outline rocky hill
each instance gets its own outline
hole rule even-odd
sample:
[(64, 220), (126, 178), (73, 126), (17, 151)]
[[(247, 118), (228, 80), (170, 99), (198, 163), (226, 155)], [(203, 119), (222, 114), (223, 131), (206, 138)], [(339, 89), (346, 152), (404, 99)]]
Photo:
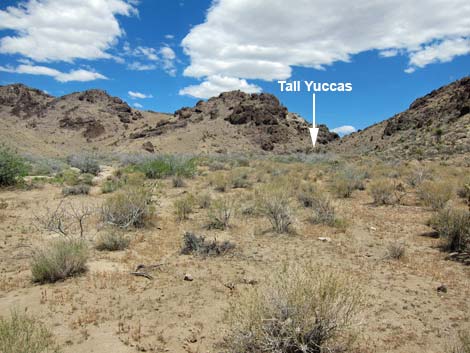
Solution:
[[(296, 114), (291, 113), (271, 94), (247, 94), (237, 91), (223, 93), (206, 101), (199, 101), (195, 107), (178, 109), (173, 115), (135, 110), (119, 98), (111, 96), (100, 90), (91, 90), (74, 93), (60, 97), (53, 97), (41, 91), (19, 84), (6, 86), (0, 86), (0, 117), (4, 127), (0, 133), (2, 140), (23, 151), (31, 151), (54, 155), (74, 152), (78, 150), (124, 151), (144, 149), (149, 152), (174, 153), (212, 153), (221, 152), (278, 153), (305, 152), (311, 150), (311, 144), (307, 122)], [(330, 132), (326, 126), (320, 126), (318, 144), (325, 144), (339, 138), (336, 134)]]
[(378, 155), (403, 158), (422, 158), (445, 157), (455, 155), (462, 155), (470, 153), (470, 77), (466, 77), (436, 90), (421, 98), (417, 99), (410, 105), (409, 109), (389, 119), (352, 134), (332, 143), (328, 148), (334, 151), (342, 153), (365, 154)]

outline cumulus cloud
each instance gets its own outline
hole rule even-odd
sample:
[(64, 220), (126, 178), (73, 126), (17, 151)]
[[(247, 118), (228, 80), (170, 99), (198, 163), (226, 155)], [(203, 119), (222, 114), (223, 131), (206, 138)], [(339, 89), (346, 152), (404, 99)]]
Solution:
[(180, 95), (187, 95), (192, 96), (198, 98), (209, 98), (217, 95), (222, 92), (241, 89), (239, 90), (249, 93), (257, 93), (261, 92), (261, 87), (251, 84), (249, 84), (246, 80), (223, 76), (218, 75), (208, 76), (205, 81), (198, 85), (194, 85), (183, 88), (179, 92)]
[(155, 70), (157, 67), (157, 65), (152, 63), (148, 64), (146, 64), (139, 62), (135, 61), (128, 64), (127, 67), (129, 70), (138, 71), (148, 71)]
[(165, 72), (169, 74), (171, 76), (175, 76), (176, 74), (176, 70), (175, 63), (176, 55), (174, 51), (168, 46), (164, 46), (160, 49), (159, 54), (161, 55), (162, 61), (162, 66)]
[(140, 92), (128, 91), (129, 96), (133, 99), (143, 99), (152, 98), (154, 97), (150, 94), (145, 94)]
[(137, 59), (137, 61), (133, 61), (127, 64), (127, 68), (130, 70), (139, 71), (146, 71), (155, 70), (158, 68), (162, 69), (171, 76), (175, 76), (177, 71), (175, 63), (176, 61), (176, 55), (173, 49), (167, 45), (164, 45), (158, 50), (154, 48), (139, 46), (133, 49), (127, 41), (123, 47), (123, 55), (132, 58)]
[(348, 62), (354, 54), (376, 49), (381, 57), (403, 55), (409, 58), (409, 71), (434, 63), (452, 60), (456, 56), (468, 53), (468, 39), (470, 35), (470, 8), (468, 0), (424, 0), (420, 1), (396, 0), (373, 1), (367, 0), (292, 0), (286, 7), (286, 2), (281, 0), (220, 0), (214, 2), (207, 15), (205, 22), (192, 28), (182, 42), (183, 49), (191, 60), (190, 65), (183, 71), (186, 76), (198, 78), (221, 76), (244, 79), (276, 80), (290, 78), (293, 65), (321, 69), (336, 62)]
[(0, 66), (0, 71), (12, 73), (24, 74), (49, 76), (60, 82), (80, 81), (78, 82), (92, 81), (98, 79), (106, 79), (108, 78), (98, 72), (82, 69), (78, 69), (67, 72), (62, 72), (58, 70), (48, 67), (44, 66), (39, 66), (28, 64), (23, 64), (16, 67), (8, 66)]
[(336, 133), (342, 136), (349, 134), (350, 134), (356, 131), (356, 128), (352, 126), (348, 125), (344, 125), (346, 126), (342, 126), (332, 129), (331, 131)]
[(137, 103), (133, 103), (133, 106), (136, 108), (141, 109), (144, 107), (142, 105), (136, 102)]
[(75, 59), (108, 59), (113, 57), (108, 51), (124, 33), (115, 15), (130, 16), (137, 13), (136, 8), (130, 3), (124, 0), (30, 0), (21, 3), (16, 7), (12, 6), (0, 11), (0, 29), (12, 30), (15, 34), (6, 36), (0, 39), (0, 53), (7, 54), (19, 54), (39, 62), (58, 61), (71, 62)]

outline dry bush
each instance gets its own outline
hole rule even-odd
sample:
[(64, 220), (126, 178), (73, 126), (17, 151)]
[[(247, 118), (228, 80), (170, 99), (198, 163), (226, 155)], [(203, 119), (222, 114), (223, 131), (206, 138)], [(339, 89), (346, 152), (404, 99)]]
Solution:
[(31, 269), (33, 282), (46, 283), (51, 283), (84, 273), (87, 269), (86, 264), (88, 257), (88, 250), (85, 242), (81, 240), (65, 238), (51, 242), (49, 246), (35, 253), (31, 263)]
[(0, 318), (0, 352), (5, 353), (59, 353), (60, 349), (56, 344), (52, 334), (43, 324), (31, 317), (25, 314), (21, 314), (15, 311), (12, 311), (10, 318)]
[(79, 185), (71, 186), (67, 186), (62, 189), (62, 193), (64, 196), (77, 195), (88, 195), (90, 190), (90, 186), (86, 184), (77, 184)]
[(174, 207), (175, 211), (174, 211), (179, 221), (185, 220), (188, 219), (188, 214), (192, 213), (194, 202), (194, 198), (191, 194), (187, 194), (181, 198), (174, 201)]
[(184, 187), (185, 185), (184, 179), (181, 176), (177, 175), (179, 176), (174, 176), (172, 179), (172, 183), (173, 187), (178, 188)]
[(89, 155), (73, 155), (68, 157), (68, 162), (70, 166), (78, 169), (83, 173), (87, 173), (91, 174), (96, 175), (100, 172), (100, 168), (98, 160), (93, 156)]
[(194, 254), (206, 256), (215, 256), (222, 255), (234, 249), (235, 245), (228, 241), (219, 242), (215, 239), (212, 241), (206, 241), (204, 236), (198, 236), (191, 232), (186, 232), (183, 236), (183, 247), (182, 245), (181, 253), (185, 255)]
[(222, 172), (218, 172), (213, 174), (210, 180), (210, 185), (213, 186), (216, 191), (223, 192), (227, 191), (230, 185), (230, 181), (228, 177)]
[(248, 170), (245, 168), (241, 169), (238, 169), (232, 172), (230, 176), (230, 183), (233, 189), (234, 188), (247, 188), (251, 186), (251, 181), (250, 183), (249, 177)]
[(213, 202), (212, 203), (208, 211), (208, 220), (206, 225), (208, 229), (217, 229), (224, 230), (230, 226), (230, 220), (234, 213), (236, 209), (235, 203), (227, 198), (228, 199), (218, 199)]
[(151, 203), (152, 191), (153, 187), (148, 187), (138, 184), (134, 185), (132, 184), (125, 187), (118, 191), (105, 201), (101, 208), (101, 219), (104, 223), (124, 229), (131, 227), (139, 228), (144, 227), (153, 213), (153, 209)]
[(257, 201), (260, 213), (268, 218), (274, 230), (278, 233), (286, 233), (290, 231), (294, 221), (293, 210), (291, 205), (289, 192), (281, 185), (271, 184), (259, 190), (257, 194)]
[(406, 245), (404, 242), (400, 241), (395, 241), (389, 243), (386, 250), (386, 258), (391, 259), (399, 260), (405, 257), (406, 253)]
[(430, 219), (429, 224), (432, 228), (436, 230), (440, 238), (442, 238), (445, 242), (445, 248), (450, 251), (465, 251), (470, 249), (470, 212), (462, 209), (446, 208), (438, 212), (439, 213)]
[(207, 209), (211, 206), (212, 202), (212, 197), (207, 193), (200, 193), (196, 198), (196, 202), (200, 209)]
[(130, 239), (120, 232), (113, 229), (99, 235), (96, 241), (95, 248), (100, 251), (118, 251), (122, 250), (127, 249), (130, 243)]
[(299, 189), (297, 193), (297, 198), (301, 205), (308, 208), (313, 206), (315, 198), (316, 198), (319, 193), (319, 191), (315, 185), (311, 183), (305, 183), (301, 184)]
[(67, 237), (83, 237), (86, 231), (87, 221), (93, 214), (94, 210), (90, 207), (83, 204), (79, 206), (62, 201), (53, 209), (46, 208), (46, 211), (41, 215), (34, 215), (34, 225), (39, 229), (49, 231)]
[(254, 353), (275, 352), (280, 353), (307, 352), (311, 353), (332, 352), (351, 352), (354, 336), (351, 331), (356, 313), (361, 309), (362, 297), (359, 288), (344, 275), (330, 269), (309, 263), (305, 265), (296, 264), (286, 265), (269, 276), (263, 286), (252, 288), (241, 295), (237, 302), (231, 305), (228, 316), (231, 332), (227, 340), (228, 351), (236, 353)]
[(459, 340), (449, 351), (449, 353), (470, 353), (470, 333), (463, 333), (459, 335)]
[(447, 202), (451, 199), (453, 194), (453, 190), (452, 185), (447, 182), (441, 181), (424, 181), (420, 186), (418, 190), (418, 196), (425, 206), (430, 207), (435, 210), (438, 210), (444, 208)]
[(343, 198), (350, 198), (354, 190), (364, 190), (364, 181), (366, 177), (365, 173), (357, 169), (350, 166), (347, 166), (340, 172), (336, 174), (333, 180), (332, 187), (334, 192), (338, 197)]
[(374, 204), (379, 205), (391, 205), (400, 203), (404, 193), (403, 189), (392, 180), (388, 179), (378, 179), (372, 181), (369, 186), (369, 194), (372, 196)]
[(412, 170), (410, 171), (406, 177), (406, 180), (410, 186), (415, 187), (416, 187), (420, 186), (423, 182), (428, 180), (432, 180), (433, 176), (433, 174), (432, 170), (426, 167), (419, 164), (411, 166)]
[(311, 209), (312, 207), (312, 214), (310, 218), (310, 221), (315, 224), (323, 224), (334, 227), (335, 226), (339, 226), (343, 223), (336, 215), (336, 210), (331, 200), (326, 196), (319, 194), (313, 199)]

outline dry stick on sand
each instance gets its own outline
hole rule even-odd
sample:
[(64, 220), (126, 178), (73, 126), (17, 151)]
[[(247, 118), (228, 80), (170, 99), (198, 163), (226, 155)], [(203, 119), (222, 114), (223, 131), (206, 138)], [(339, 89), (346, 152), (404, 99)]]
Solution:
[(135, 271), (129, 273), (131, 274), (131, 275), (144, 277), (150, 280), (154, 279), (153, 278), (151, 275), (144, 271), (142, 270), (152, 270), (160, 267), (163, 266), (163, 263), (159, 263), (161, 264), (148, 265), (148, 266), (141, 264), (140, 264), (136, 267)]

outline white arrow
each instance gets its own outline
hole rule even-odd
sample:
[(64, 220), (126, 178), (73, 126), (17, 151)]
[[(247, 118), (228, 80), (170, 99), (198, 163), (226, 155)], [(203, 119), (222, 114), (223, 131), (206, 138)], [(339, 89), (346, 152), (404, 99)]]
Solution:
[(315, 146), (319, 131), (319, 128), (316, 128), (315, 119), (316, 117), (315, 94), (312, 94), (312, 123), (313, 127), (309, 129), (313, 146), (314, 148)]

